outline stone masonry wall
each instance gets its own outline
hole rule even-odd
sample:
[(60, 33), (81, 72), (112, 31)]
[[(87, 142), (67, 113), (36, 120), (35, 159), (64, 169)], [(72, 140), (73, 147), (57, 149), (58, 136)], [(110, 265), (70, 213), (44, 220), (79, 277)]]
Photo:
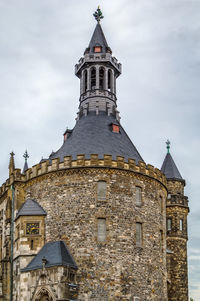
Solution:
[[(47, 212), (46, 223), (46, 237), (48, 241), (63, 239), (65, 240), (79, 268), (78, 273), (78, 281), (80, 285), (80, 291), (79, 300), (133, 300), (133, 297), (138, 297), (142, 300), (154, 300), (163, 301), (167, 300), (166, 276), (166, 239), (165, 235), (166, 223), (165, 201), (167, 193), (165, 187), (159, 181), (149, 177), (129, 171), (117, 169), (103, 168), (77, 168), (69, 170), (58, 171), (27, 181), (24, 188), (27, 193), (31, 193), (31, 197), (36, 199)], [(100, 244), (97, 240), (97, 218), (106, 218), (106, 242)], [(100, 179), (107, 182), (107, 193), (106, 200), (97, 200), (97, 183)], [(141, 248), (136, 246), (136, 222), (142, 223), (143, 241)], [(140, 186), (142, 190), (142, 206), (138, 207), (135, 200), (136, 186)]]

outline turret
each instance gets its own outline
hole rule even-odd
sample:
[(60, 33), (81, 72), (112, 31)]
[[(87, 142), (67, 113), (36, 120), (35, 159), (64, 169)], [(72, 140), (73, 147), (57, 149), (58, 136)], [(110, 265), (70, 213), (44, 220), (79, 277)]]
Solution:
[(168, 279), (168, 295), (170, 301), (178, 301), (182, 300), (187, 301), (188, 299), (187, 255), (187, 241), (188, 237), (187, 232), (187, 216), (189, 211), (188, 202), (188, 198), (184, 195), (184, 191), (185, 181), (182, 177), (170, 153), (170, 143), (171, 142), (167, 141), (167, 154), (162, 165), (161, 170), (165, 175), (167, 179), (168, 196), (166, 206), (166, 213), (167, 219), (166, 223), (167, 235), (167, 248), (168, 252), (167, 257)]
[(84, 53), (84, 57), (80, 58), (79, 62), (75, 67), (75, 72), (76, 76), (80, 79), (80, 102), (78, 115), (78, 119), (85, 115), (89, 112), (94, 111), (98, 114), (99, 111), (103, 111), (108, 113), (108, 115), (112, 114), (116, 115), (117, 120), (119, 120), (116, 101), (117, 101), (116, 94), (116, 81), (117, 77), (121, 74), (121, 65), (116, 58), (112, 56), (112, 52), (110, 47), (108, 45), (101, 26), (100, 23), (100, 19), (103, 18), (102, 14), (99, 8), (98, 8), (96, 13), (94, 14), (97, 24), (88, 47), (86, 49)]

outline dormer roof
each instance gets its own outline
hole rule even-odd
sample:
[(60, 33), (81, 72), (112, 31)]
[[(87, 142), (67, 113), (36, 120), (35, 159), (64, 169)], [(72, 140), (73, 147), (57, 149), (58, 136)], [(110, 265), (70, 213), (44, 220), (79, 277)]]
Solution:
[(40, 206), (36, 200), (32, 199), (28, 199), (20, 208), (16, 216), (16, 220), (17, 219), (21, 216), (46, 216), (47, 214), (45, 210)]
[(26, 268), (22, 269), (22, 272), (25, 272), (38, 269), (42, 269), (43, 267), (43, 261), (45, 258), (45, 268), (56, 266), (64, 266), (71, 267), (75, 269), (77, 269), (78, 268), (64, 241), (57, 241), (53, 242), (49, 242), (45, 244), (39, 252), (26, 267)]

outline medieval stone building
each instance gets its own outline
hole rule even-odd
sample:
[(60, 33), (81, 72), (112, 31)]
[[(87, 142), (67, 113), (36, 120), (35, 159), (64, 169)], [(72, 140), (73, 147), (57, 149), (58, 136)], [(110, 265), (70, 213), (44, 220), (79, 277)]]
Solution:
[(24, 171), (14, 167), (14, 153), (11, 153), (9, 168), (9, 177), (0, 189), (0, 300), (8, 301), (77, 300), (122, 300), (143, 301), (147, 300), (168, 301), (188, 301), (187, 256), (187, 227), (188, 199), (184, 195), (185, 182), (182, 178), (173, 160), (168, 148), (161, 170), (146, 164), (122, 126), (117, 108), (116, 81), (121, 72), (121, 65), (112, 54), (112, 50), (108, 45), (100, 24), (101, 12), (99, 8), (95, 14), (97, 24), (89, 44), (75, 68), (75, 72), (80, 80), (80, 90), (79, 109), (74, 129), (65, 131), (63, 144), (59, 150), (28, 169), (26, 153)]

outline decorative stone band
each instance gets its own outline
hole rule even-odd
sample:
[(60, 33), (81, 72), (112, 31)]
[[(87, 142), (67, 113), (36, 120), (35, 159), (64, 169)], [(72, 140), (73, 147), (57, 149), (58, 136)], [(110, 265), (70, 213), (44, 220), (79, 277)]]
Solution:
[(117, 156), (116, 160), (113, 160), (111, 155), (107, 155), (105, 154), (103, 159), (99, 159), (97, 154), (91, 154), (90, 158), (88, 159), (85, 158), (85, 155), (77, 155), (77, 160), (72, 160), (72, 156), (66, 156), (61, 163), (59, 158), (52, 159), (52, 161), (47, 160), (41, 163), (37, 164), (30, 168), (23, 175), (20, 169), (15, 169), (13, 174), (6, 181), (0, 188), (0, 196), (6, 192), (7, 187), (15, 181), (25, 182), (38, 176), (57, 171), (67, 169), (72, 169), (86, 167), (112, 168), (130, 171), (150, 177), (155, 179), (160, 182), (165, 186), (167, 185), (166, 176), (158, 169), (149, 164), (147, 166), (143, 161), (139, 161), (137, 165), (135, 160), (130, 158), (127, 163), (123, 156)]

